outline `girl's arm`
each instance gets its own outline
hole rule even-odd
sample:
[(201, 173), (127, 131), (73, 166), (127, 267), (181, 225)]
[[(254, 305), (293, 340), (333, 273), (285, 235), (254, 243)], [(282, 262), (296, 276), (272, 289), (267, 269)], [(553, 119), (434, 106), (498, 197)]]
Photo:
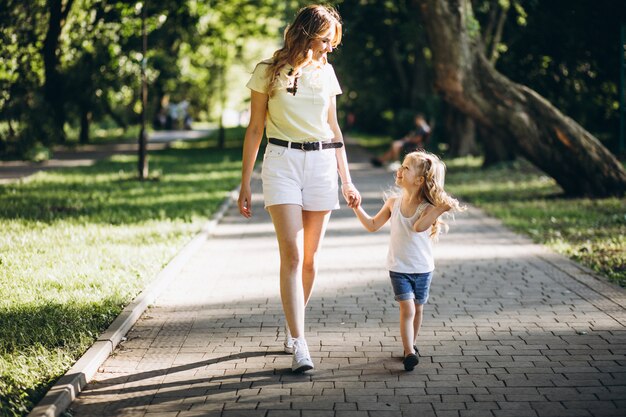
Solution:
[(378, 230), (388, 221), (391, 216), (391, 212), (395, 198), (389, 198), (385, 203), (378, 213), (373, 217), (369, 216), (361, 206), (353, 207), (354, 212), (366, 230), (370, 232), (374, 232)]
[[(341, 191), (349, 207), (354, 208), (360, 205), (361, 199), (360, 194), (353, 184), (349, 170), (346, 152), (344, 143), (343, 147), (336, 150), (336, 155), (338, 172), (341, 179)], [(336, 107), (336, 96), (332, 96), (330, 102), (328, 114), (328, 121), (331, 129), (334, 135), (333, 141), (338, 141), (343, 142), (343, 136), (337, 120)]]
[(249, 219), (252, 215), (251, 204), (251, 194), (250, 183), (252, 174), (257, 156), (265, 125), (268, 97), (266, 94), (251, 90), (251, 112), (250, 121), (245, 134), (242, 157), (242, 175), (240, 191), (238, 201), (239, 212), (245, 217)]
[(435, 222), (439, 216), (452, 208), (449, 205), (445, 204), (436, 207), (429, 204), (424, 210), (422, 214), (416, 221), (413, 226), (414, 232), (422, 232), (428, 230)]

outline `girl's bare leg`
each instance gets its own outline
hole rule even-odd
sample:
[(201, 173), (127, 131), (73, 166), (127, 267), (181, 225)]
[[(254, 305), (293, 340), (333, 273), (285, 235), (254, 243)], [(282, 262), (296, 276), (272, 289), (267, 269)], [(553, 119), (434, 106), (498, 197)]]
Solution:
[(417, 343), (417, 338), (419, 334), (419, 330), (420, 331), (423, 318), (423, 311), (424, 305), (422, 304), (415, 304), (415, 316), (413, 322), (414, 336), (413, 340), (413, 344), (416, 345)]
[(400, 311), (400, 330), (404, 352), (403, 357), (414, 352), (413, 344), (415, 337), (414, 322), (416, 307), (413, 299), (409, 300), (399, 301)]

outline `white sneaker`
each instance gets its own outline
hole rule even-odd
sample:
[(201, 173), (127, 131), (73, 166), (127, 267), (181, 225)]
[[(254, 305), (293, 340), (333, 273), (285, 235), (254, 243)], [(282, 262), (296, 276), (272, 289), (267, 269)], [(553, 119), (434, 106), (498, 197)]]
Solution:
[(310, 356), (307, 344), (304, 338), (302, 337), (297, 339), (294, 339), (293, 348), (292, 367), (292, 371), (296, 373), (300, 373), (314, 368), (313, 363)]
[(289, 328), (287, 324), (285, 324), (285, 333), (284, 348), (284, 352), (290, 354), (294, 353), (293, 352), (294, 339), (291, 335)]

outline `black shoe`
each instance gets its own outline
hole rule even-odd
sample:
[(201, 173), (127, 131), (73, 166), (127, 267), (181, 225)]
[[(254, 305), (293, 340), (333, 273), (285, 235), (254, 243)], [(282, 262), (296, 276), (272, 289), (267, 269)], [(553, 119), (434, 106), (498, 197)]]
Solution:
[(375, 157), (370, 160), (371, 164), (375, 167), (382, 167), (383, 165), (382, 161), (378, 158)]
[(419, 359), (416, 354), (409, 354), (407, 355), (406, 355), (403, 361), (404, 367), (406, 371), (412, 371), (419, 362)]

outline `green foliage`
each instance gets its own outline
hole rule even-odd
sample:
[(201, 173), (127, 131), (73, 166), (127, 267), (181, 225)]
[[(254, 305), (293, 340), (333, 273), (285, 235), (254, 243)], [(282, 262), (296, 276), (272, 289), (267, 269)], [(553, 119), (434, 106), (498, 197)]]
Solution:
[[(240, 148), (234, 146), (222, 151), (213, 148), (212, 141), (183, 142), (169, 150), (150, 154), (149, 162), (157, 180), (140, 182), (136, 178), (136, 156), (119, 155), (91, 167), (42, 172), (25, 182), (0, 186), (0, 342), (0, 416), (24, 416), (45, 392), (82, 354), (128, 303), (201, 227), (240, 180)], [(237, 139), (241, 130), (227, 133), (227, 139)]]
[[(250, 61), (258, 60), (259, 43), (250, 39), (276, 39), (286, 3), (276, 0), (268, 0), (259, 4), (251, 0), (238, 0), (213, 2), (194, 0), (168, 0), (146, 3), (147, 56), (142, 57), (141, 2), (86, 0), (63, 1), (61, 9), (69, 7), (66, 19), (61, 19), (60, 34), (50, 31), (53, 2), (45, 0), (22, 1), (4, 0), (0, 10), (0, 121), (8, 127), (0, 130), (0, 155), (22, 155), (38, 141), (48, 147), (66, 139), (64, 133), (58, 131), (66, 124), (82, 127), (82, 140), (88, 140), (89, 123), (110, 119), (123, 128), (139, 122), (140, 100), (139, 77), (141, 65), (145, 62), (149, 87), (148, 120), (159, 110), (162, 102), (168, 97), (176, 102), (188, 100), (195, 119), (218, 117), (229, 97), (233, 82), (243, 89), (245, 84), (240, 78), (233, 80), (226, 76), (235, 64), (251, 66)], [(49, 33), (58, 46), (46, 61), (43, 46)]]
[(29, 148), (25, 154), (26, 159), (30, 161), (37, 162), (43, 162), (49, 160), (51, 156), (51, 152), (49, 148), (46, 147), (40, 143), (35, 143), (33, 147)]

